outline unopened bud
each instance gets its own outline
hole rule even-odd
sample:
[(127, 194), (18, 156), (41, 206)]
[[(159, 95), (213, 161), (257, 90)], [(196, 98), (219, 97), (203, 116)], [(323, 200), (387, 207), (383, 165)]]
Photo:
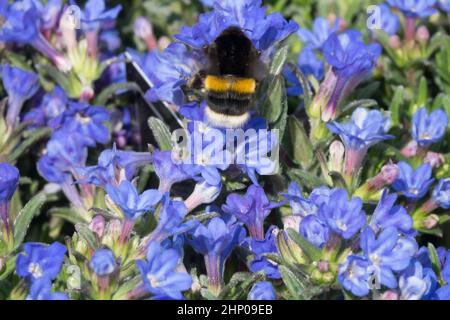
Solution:
[(394, 35), (389, 38), (389, 46), (393, 49), (398, 49), (400, 48), (402, 44), (400, 39), (398, 35)]
[(424, 163), (428, 163), (434, 170), (434, 168), (438, 168), (441, 166), (445, 163), (445, 159), (443, 155), (439, 153), (431, 152), (427, 152), (427, 153), (424, 159)]
[(197, 207), (203, 204), (209, 204), (213, 202), (220, 195), (221, 189), (221, 185), (215, 186), (209, 185), (205, 180), (204, 182), (197, 184), (193, 192), (185, 202), (185, 204), (189, 211), (191, 211)]
[(383, 184), (383, 186), (387, 185), (391, 185), (397, 178), (399, 174), (399, 170), (397, 165), (392, 163), (390, 164), (384, 165), (379, 174), (379, 179)]
[(399, 294), (394, 291), (388, 290), (381, 295), (380, 299), (383, 300), (398, 300), (399, 298)]
[(137, 18), (134, 24), (134, 32), (140, 39), (145, 40), (149, 37), (153, 37), (153, 27), (151, 23), (144, 17), (140, 17), (138, 18)]
[(283, 226), (284, 230), (288, 230), (289, 228), (297, 231), (299, 230), (302, 217), (298, 215), (289, 215), (291, 216), (284, 217), (283, 220)]
[(401, 150), (401, 154), (406, 157), (409, 158), (416, 156), (418, 149), (418, 145), (416, 141), (412, 140)]
[(439, 222), (439, 218), (437, 215), (433, 214), (431, 215), (430, 215), (423, 220), (421, 224), (423, 228), (427, 230), (431, 230), (435, 228), (438, 224)]
[(99, 215), (96, 215), (92, 220), (89, 226), (89, 228), (101, 238), (102, 237), (105, 230), (105, 223), (106, 225), (105, 219), (103, 216)]
[(333, 171), (338, 172), (342, 172), (343, 168), (344, 159), (345, 153), (345, 148), (343, 144), (339, 141), (335, 140), (330, 146), (330, 151), (329, 149), (330, 155), (330, 170)]
[(159, 38), (158, 43), (158, 47), (160, 51), (162, 51), (166, 49), (171, 43), (171, 42), (170, 38), (166, 37), (167, 36), (163, 36)]
[(430, 35), (429, 31), (426, 26), (421, 26), (417, 29), (416, 34), (416, 39), (419, 43), (424, 44), (426, 44), (428, 41), (430, 37)]

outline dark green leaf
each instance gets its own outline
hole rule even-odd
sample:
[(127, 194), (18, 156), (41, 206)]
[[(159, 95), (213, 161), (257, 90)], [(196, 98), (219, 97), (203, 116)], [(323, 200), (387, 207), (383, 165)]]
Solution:
[(40, 209), (46, 200), (46, 196), (40, 193), (33, 197), (20, 211), (14, 223), (14, 249), (16, 249), (21, 245), (24, 240), (30, 224), (33, 218), (40, 213)]
[(105, 105), (109, 99), (115, 96), (117, 92), (122, 90), (139, 92), (140, 88), (136, 83), (132, 82), (125, 82), (123, 83), (118, 83), (109, 85), (109, 86), (102, 90), (95, 100), (95, 105), (105, 106)]

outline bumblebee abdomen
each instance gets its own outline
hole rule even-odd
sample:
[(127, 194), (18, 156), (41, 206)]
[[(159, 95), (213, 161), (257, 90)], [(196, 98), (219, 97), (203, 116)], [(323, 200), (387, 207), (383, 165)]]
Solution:
[(249, 78), (240, 78), (229, 75), (225, 76), (216, 76), (208, 75), (205, 80), (206, 99), (209, 107), (215, 112), (233, 116), (247, 113), (252, 107), (253, 98), (256, 88), (256, 80)]

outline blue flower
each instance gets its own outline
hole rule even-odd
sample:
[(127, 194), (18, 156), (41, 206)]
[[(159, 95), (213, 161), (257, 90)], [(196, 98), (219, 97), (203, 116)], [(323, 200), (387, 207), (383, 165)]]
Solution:
[(48, 246), (43, 244), (35, 243), (26, 243), (23, 245), (24, 251), (18, 255), (16, 263), (16, 271), (19, 276), (25, 278), (30, 279), (32, 282), (39, 279), (54, 280), (60, 272), (64, 259), (66, 251), (66, 247), (58, 242), (56, 242)]
[(440, 8), (448, 13), (450, 12), (450, 0), (439, 0), (438, 3), (438, 5)]
[(388, 139), (392, 139), (393, 136), (386, 134), (390, 127), (390, 122), (389, 117), (385, 116), (378, 110), (370, 110), (363, 108), (358, 108), (353, 113), (350, 121), (342, 124), (335, 122), (326, 125), (332, 133), (339, 135), (345, 146), (346, 153), (344, 171), (347, 176), (350, 176), (360, 168), (369, 148), (375, 144)]
[(6, 203), (6, 202), (10, 201), (14, 194), (18, 186), (20, 175), (19, 170), (14, 166), (8, 163), (4, 162), (0, 164), (0, 204)]
[(106, 121), (110, 120), (109, 111), (103, 107), (91, 106), (87, 104), (71, 102), (73, 103), (69, 103), (68, 109), (59, 117), (59, 120), (63, 129), (69, 132), (76, 132), (82, 135), (84, 143), (89, 146), (95, 146), (96, 142), (103, 144), (107, 143), (109, 139), (109, 132), (108, 128), (105, 124)]
[(335, 122), (326, 126), (335, 134), (338, 134), (341, 138), (346, 147), (346, 150), (365, 150), (377, 143), (388, 139), (392, 139), (394, 137), (386, 134), (390, 128), (390, 120), (388, 116), (384, 116), (379, 110), (370, 110), (363, 108), (358, 108), (353, 112), (351, 120), (349, 122), (342, 124)]
[(163, 198), (163, 202), (162, 207), (159, 213), (159, 217), (158, 221), (157, 226), (150, 235), (147, 240), (148, 244), (150, 240), (155, 240), (161, 242), (167, 238), (174, 235), (178, 235), (186, 232), (194, 228), (198, 225), (198, 220), (193, 219), (183, 222), (188, 212), (186, 205), (181, 201), (171, 200), (169, 194), (165, 194)]
[(381, 29), (382, 30), (386, 33), (391, 36), (396, 34), (398, 31), (400, 27), (400, 20), (398, 16), (394, 13), (391, 10), (389, 6), (383, 3), (377, 7), (380, 9)]
[(47, 144), (46, 151), (42, 158), (38, 161), (37, 168), (40, 175), (50, 182), (61, 184), (65, 182), (74, 170), (77, 167), (84, 166), (87, 156), (87, 149), (83, 143), (82, 139), (78, 133), (67, 133), (59, 130), (54, 133), (51, 139)]
[(434, 181), (432, 177), (432, 170), (429, 164), (423, 164), (414, 171), (412, 167), (408, 163), (404, 162), (400, 162), (398, 165), (399, 170), (399, 175), (396, 181), (394, 182), (393, 187), (397, 192), (399, 192), (409, 199), (416, 200), (423, 198), (427, 192), (429, 188)]
[(224, 266), (225, 262), (234, 249), (242, 240), (245, 235), (245, 231), (236, 221), (236, 219), (232, 219), (226, 222), (220, 218), (216, 217), (207, 222), (206, 225), (200, 224), (194, 229), (189, 232), (187, 238), (188, 242), (193, 248), (197, 252), (204, 255), (205, 263), (209, 281), (209, 286), (212, 292), (219, 293), (223, 280)]
[(192, 278), (187, 272), (178, 272), (177, 270), (182, 258), (176, 250), (164, 248), (157, 242), (152, 242), (149, 246), (146, 258), (146, 260), (140, 260), (136, 262), (137, 266), (141, 273), (145, 289), (154, 296), (155, 300), (159, 297), (167, 297), (179, 300), (183, 299), (182, 292), (188, 290), (192, 284)]
[(62, 6), (61, 0), (49, 0), (44, 6), (38, 1), (33, 1), (40, 13), (41, 27), (42, 30), (50, 30), (57, 27), (59, 22)]
[(112, 273), (116, 270), (117, 264), (114, 254), (109, 248), (105, 248), (103, 249), (99, 249), (95, 251), (93, 255), (89, 264), (90, 268), (93, 270), (96, 275), (101, 277), (110, 275)]
[(412, 134), (414, 139), (420, 146), (425, 147), (438, 142), (444, 137), (447, 128), (448, 122), (448, 117), (446, 112), (441, 109), (437, 109), (432, 112), (428, 114), (425, 108), (420, 108), (414, 115), (413, 119)]
[(397, 228), (389, 227), (382, 231), (377, 238), (371, 228), (366, 228), (362, 234), (360, 244), (366, 259), (371, 262), (371, 268), (378, 282), (391, 289), (397, 288), (397, 281), (394, 272), (402, 271), (408, 267), (413, 256), (417, 251), (417, 243), (411, 238), (400, 238)]
[(436, 276), (431, 268), (424, 268), (419, 261), (412, 261), (409, 267), (400, 275), (399, 280), (400, 298), (403, 300), (426, 300), (430, 298), (437, 288), (438, 285)]
[(319, 59), (314, 51), (310, 49), (307, 48), (303, 49), (298, 58), (297, 63), (300, 69), (306, 76), (313, 75), (317, 81), (321, 81), (324, 76), (325, 65), (324, 61)]
[(246, 225), (252, 237), (258, 240), (264, 240), (264, 221), (271, 211), (276, 205), (270, 202), (262, 188), (258, 186), (252, 185), (247, 190), (246, 194), (242, 196), (235, 193), (231, 194), (227, 197), (226, 202), (222, 207), (223, 211), (235, 216)]
[(23, 121), (28, 121), (32, 122), (31, 127), (40, 127), (47, 126), (53, 129), (57, 129), (59, 127), (58, 118), (63, 114), (67, 107), (68, 99), (66, 92), (57, 85), (52, 92), (45, 94), (40, 103), (36, 108), (34, 108), (24, 115)]
[(315, 113), (321, 112), (322, 120), (327, 122), (336, 118), (338, 105), (356, 86), (368, 76), (376, 65), (378, 58), (381, 54), (381, 46), (376, 43), (367, 45), (361, 40), (362, 36), (358, 31), (353, 30), (349, 30), (344, 33), (339, 34), (335, 33), (331, 34), (323, 46), (323, 55), (328, 64), (332, 67), (327, 74), (315, 99), (312, 109)]
[(85, 29), (89, 31), (97, 31), (104, 25), (114, 23), (122, 8), (121, 4), (109, 10), (106, 10), (105, 1), (103, 0), (89, 0), (86, 4), (83, 12), (81, 21)]
[(401, 233), (407, 234), (411, 232), (413, 227), (413, 221), (411, 217), (408, 213), (405, 208), (399, 205), (395, 205), (397, 198), (397, 194), (389, 194), (387, 189), (385, 189), (382, 194), (378, 204), (372, 216), (371, 220), (370, 225), (376, 233), (381, 230), (390, 227), (394, 227), (398, 229)]
[(184, 170), (182, 165), (177, 164), (173, 162), (172, 157), (172, 151), (163, 151), (155, 150), (153, 154), (153, 163), (155, 171), (158, 176), (160, 181), (159, 186), (159, 190), (165, 192), (170, 191), (172, 185), (175, 183), (181, 182), (192, 178), (190, 174), (189, 174)]
[(353, 30), (349, 30), (341, 34), (335, 33), (331, 34), (327, 40), (323, 45), (323, 54), (327, 62), (332, 66), (333, 70), (338, 76), (346, 81), (362, 78), (370, 72), (375, 66), (378, 58), (381, 54), (381, 48), (379, 44), (371, 44), (367, 45), (361, 40), (362, 36), (358, 31)]
[(438, 184), (435, 188), (432, 193), (433, 200), (441, 207), (445, 209), (450, 209), (450, 178), (446, 178), (448, 179), (441, 179)]
[(396, 8), (403, 12), (406, 17), (415, 18), (425, 18), (434, 14), (438, 12), (434, 9), (435, 3), (436, 5), (436, 0), (388, 0), (388, 2), (391, 6)]
[(162, 198), (162, 194), (156, 190), (148, 190), (139, 195), (135, 186), (130, 182), (124, 179), (118, 187), (110, 185), (106, 186), (106, 191), (111, 200), (119, 207), (127, 219), (134, 221), (147, 212), (152, 211)]
[(66, 294), (59, 292), (52, 292), (52, 285), (50, 280), (46, 278), (41, 278), (34, 281), (31, 286), (28, 296), (27, 295), (26, 300), (69, 300), (69, 298)]
[(210, 44), (226, 29), (232, 26), (241, 28), (253, 43), (258, 50), (265, 51), (272, 48), (274, 44), (286, 38), (291, 34), (298, 30), (298, 25), (293, 21), (287, 21), (278, 13), (273, 13), (266, 16), (266, 9), (260, 5), (262, 1), (258, 0), (241, 0), (237, 1), (231, 0), (220, 1), (215, 3), (212, 11), (204, 14), (200, 15), (198, 23), (191, 27), (185, 27), (181, 28), (181, 32), (174, 37), (183, 42), (196, 49), (201, 49)]
[(442, 264), (442, 276), (445, 281), (449, 284), (450, 284), (450, 250), (446, 252), (446, 256), (445, 260)]
[(131, 181), (140, 167), (151, 163), (152, 157), (150, 153), (144, 152), (121, 151), (116, 149), (115, 144), (113, 149), (103, 151), (98, 158), (98, 164), (95, 166), (76, 168), (79, 183), (88, 184), (92, 184), (104, 187), (108, 184), (114, 185), (118, 185), (123, 178)]
[(44, 8), (37, 0), (23, 0), (19, 1), (14, 1), (9, 7), (7, 1), (3, 1), (0, 5), (0, 16), (3, 20), (0, 32), (0, 41), (5, 42), (9, 42), (21, 44), (29, 44), (53, 61), (53, 62), (60, 70), (65, 72), (69, 71), (72, 67), (68, 59), (55, 50), (49, 42), (44, 37), (40, 32), (40, 28), (44, 28), (48, 26), (46, 20), (48, 15), (53, 9), (50, 3)]
[(324, 186), (316, 188), (312, 191), (308, 199), (304, 199), (300, 186), (295, 182), (290, 182), (287, 193), (281, 194), (288, 200), (289, 200), (293, 215), (299, 215), (303, 217), (312, 214), (316, 214), (320, 206), (325, 203), (328, 203), (330, 197), (334, 190), (328, 188)]
[(235, 247), (240, 241), (244, 232), (244, 231), (234, 218), (227, 222), (217, 216), (207, 222), (205, 225), (200, 224), (188, 233), (188, 242), (194, 249), (197, 253), (221, 258), (224, 263)]
[(371, 276), (370, 267), (371, 263), (363, 257), (355, 255), (350, 255), (342, 265), (340, 265), (338, 279), (341, 284), (345, 290), (349, 291), (356, 296), (361, 297), (368, 295), (370, 291), (369, 282)]
[(18, 68), (5, 65), (2, 68), (2, 78), (4, 87), (8, 94), (8, 108), (6, 118), (7, 123), (10, 129), (13, 129), (17, 124), (19, 115), (25, 101), (31, 98), (39, 89), (39, 80), (37, 75), (33, 72), (26, 71)]
[(2, 27), (0, 30), (0, 41), (5, 42), (12, 42), (24, 44), (32, 43), (39, 36), (40, 20), (40, 13), (33, 0), (22, 0), (20, 1), (15, 1), (8, 7), (7, 1), (2, 1), (0, 14), (5, 21), (2, 23)]
[(138, 62), (148, 77), (152, 84), (152, 88), (146, 93), (146, 98), (152, 102), (159, 101), (165, 101), (180, 106), (185, 103), (185, 98), (182, 87), (187, 84), (187, 80), (196, 74), (200, 69), (200, 60), (195, 53), (190, 52), (184, 44), (175, 42), (171, 44), (162, 52), (154, 50), (142, 58), (138, 58)]
[(435, 293), (434, 298), (437, 300), (450, 300), (450, 285), (446, 285), (438, 289)]
[(332, 194), (328, 203), (324, 204), (319, 208), (318, 217), (329, 227), (330, 231), (335, 233), (341, 236), (345, 239), (350, 239), (359, 231), (363, 228), (366, 222), (366, 217), (365, 213), (362, 209), (363, 204), (360, 198), (356, 197), (349, 201), (347, 193), (344, 189), (336, 189)]
[(309, 215), (302, 219), (300, 226), (300, 234), (307, 240), (312, 244), (317, 247), (322, 248), (324, 247), (328, 240), (329, 234), (329, 229), (325, 223), (316, 215)]
[(274, 264), (262, 255), (268, 253), (277, 253), (278, 251), (275, 242), (275, 238), (276, 227), (272, 227), (266, 232), (265, 240), (260, 240), (250, 239), (250, 249), (256, 256), (250, 263), (249, 269), (255, 273), (263, 270), (268, 278), (275, 279), (280, 279), (281, 275), (276, 264)]
[(311, 49), (321, 49), (323, 45), (330, 35), (338, 30), (339, 26), (339, 18), (332, 25), (325, 17), (316, 17), (313, 23), (313, 27), (311, 31), (304, 28), (300, 28), (297, 32), (300, 39), (304, 42), (305, 46)]
[(276, 298), (276, 294), (271, 282), (264, 281), (260, 281), (255, 284), (250, 291), (248, 296), (248, 300), (275, 300)]

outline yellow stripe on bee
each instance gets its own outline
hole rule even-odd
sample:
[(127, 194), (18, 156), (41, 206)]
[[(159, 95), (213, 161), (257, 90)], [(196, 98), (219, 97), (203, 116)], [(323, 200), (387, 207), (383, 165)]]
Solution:
[(254, 94), (256, 87), (256, 83), (255, 79), (247, 78), (221, 77), (217, 76), (208, 75), (205, 80), (205, 89), (210, 91), (219, 92), (229, 92), (229, 91), (241, 94)]

